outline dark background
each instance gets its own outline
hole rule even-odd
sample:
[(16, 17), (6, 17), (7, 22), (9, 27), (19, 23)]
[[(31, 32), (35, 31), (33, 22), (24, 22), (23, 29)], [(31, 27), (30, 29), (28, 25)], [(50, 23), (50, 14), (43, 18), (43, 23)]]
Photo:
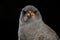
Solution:
[[(54, 0), (41, 0), (43, 1), (35, 0), (24, 0), (26, 1), (22, 0), (14, 0), (16, 1), (8, 0), (2, 1), (4, 0), (0, 1), (0, 8), (1, 12), (0, 15), (1, 17), (0, 18), (1, 22), (0, 23), (1, 23), (4, 30), (3, 29), (3, 33), (5, 36), (3, 37), (7, 36), (7, 39), (10, 40), (17, 40), (18, 38), (17, 32), (18, 30), (19, 18), (21, 9), (27, 5), (32, 5), (36, 7), (37, 7), (41, 14), (44, 22), (52, 28), (58, 35), (59, 37), (60, 35), (60, 31), (58, 30), (60, 30), (59, 26), (60, 28), (59, 23), (59, 15), (57, 11), (58, 11), (57, 8), (59, 7), (56, 7), (56, 0), (52, 1)], [(5, 30), (7, 31), (4, 31)], [(7, 35), (6, 36), (6, 34), (7, 34)]]

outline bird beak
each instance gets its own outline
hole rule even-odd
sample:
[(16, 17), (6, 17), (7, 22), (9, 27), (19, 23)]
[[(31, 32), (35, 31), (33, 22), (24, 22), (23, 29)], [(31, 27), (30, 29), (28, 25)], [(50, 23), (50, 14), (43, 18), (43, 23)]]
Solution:
[(29, 10), (28, 13), (29, 14), (33, 17), (34, 15), (35, 17), (35, 13), (33, 11)]

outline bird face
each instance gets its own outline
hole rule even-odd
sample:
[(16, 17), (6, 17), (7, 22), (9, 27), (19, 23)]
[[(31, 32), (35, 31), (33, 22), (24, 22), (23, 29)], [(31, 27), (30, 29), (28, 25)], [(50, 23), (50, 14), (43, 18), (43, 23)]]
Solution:
[(31, 10), (27, 10), (26, 13), (25, 12), (23, 19), (24, 17), (24, 21), (29, 21), (27, 20), (34, 19), (36, 17), (36, 13), (35, 13)]
[(23, 24), (33, 22), (38, 20), (42, 18), (41, 17), (40, 13), (37, 8), (31, 5), (27, 5), (29, 6), (25, 6), (22, 10), (21, 12), (20, 19), (21, 24)]

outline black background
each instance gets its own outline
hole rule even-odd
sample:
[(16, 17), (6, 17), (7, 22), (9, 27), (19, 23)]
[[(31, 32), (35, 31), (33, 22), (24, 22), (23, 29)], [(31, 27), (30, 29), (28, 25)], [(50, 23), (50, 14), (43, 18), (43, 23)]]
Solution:
[[(57, 11), (57, 7), (56, 7), (56, 0), (52, 1), (52, 0), (42, 0), (42, 1), (39, 1), (39, 0), (26, 0), (24, 1), (24, 0), (15, 0), (15, 1), (12, 1), (12, 0), (5, 0), (5, 1), (2, 0), (2, 1), (0, 1), (0, 10), (1, 10), (1, 13), (0, 14), (1, 17), (0, 18), (1, 22), (0, 22), (2, 24), (3, 29), (5, 29), (3, 30), (3, 34), (6, 35), (8, 40), (17, 40), (18, 39), (17, 31), (18, 31), (19, 17), (20, 16), (20, 12), (24, 6), (25, 7), (26, 5), (32, 5), (38, 8), (39, 11), (40, 11), (41, 14), (44, 22), (48, 25), (58, 34), (58, 36), (60, 36), (60, 31), (59, 30), (60, 30), (60, 28), (59, 28), (60, 26), (59, 26), (59, 15)], [(5, 32), (4, 30), (6, 30)], [(6, 34), (8, 34), (6, 35)], [(7, 35), (8, 35), (8, 36)], [(5, 36), (4, 37), (5, 37)]]

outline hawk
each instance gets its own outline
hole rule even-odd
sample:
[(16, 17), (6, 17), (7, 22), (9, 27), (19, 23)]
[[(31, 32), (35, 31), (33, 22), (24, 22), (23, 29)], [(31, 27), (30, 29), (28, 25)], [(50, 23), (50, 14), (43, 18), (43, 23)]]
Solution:
[(18, 40), (59, 40), (59, 38), (55, 31), (51, 29), (48, 25), (43, 22), (42, 17), (38, 9), (32, 5), (28, 5), (26, 6), (21, 10), (21, 14), (19, 19), (19, 23), (18, 36)]

